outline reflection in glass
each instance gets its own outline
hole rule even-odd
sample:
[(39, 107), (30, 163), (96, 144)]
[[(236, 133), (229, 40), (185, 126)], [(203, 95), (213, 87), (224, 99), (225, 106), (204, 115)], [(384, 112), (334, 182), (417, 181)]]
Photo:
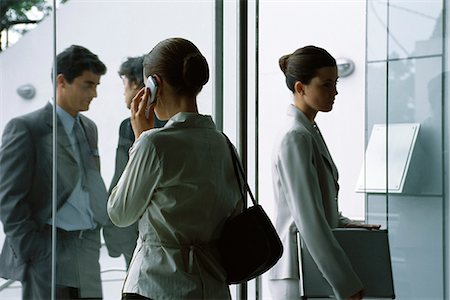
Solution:
[(412, 57), (441, 54), (442, 50), (443, 14), (443, 1), (439, 0), (427, 1), (421, 1), (389, 0), (389, 58), (397, 58)]
[[(46, 280), (43, 290), (49, 299), (50, 291), (51, 259), (51, 237), (49, 227), (46, 223), (51, 215), (52, 187), (52, 150), (53, 144), (52, 121), (53, 117), (51, 108), (45, 117), (41, 113), (41, 118), (36, 117), (37, 113), (23, 117), (27, 113), (41, 109), (47, 105), (53, 93), (51, 77), (53, 28), (51, 24), (51, 18), (45, 18), (36, 28), (46, 28), (46, 36), (42, 38), (32, 33), (39, 29), (30, 30), (14, 44), (0, 53), (0, 113), (0, 132), (2, 139), (0, 150), (0, 228), (0, 276), (7, 279), (0, 279), (0, 299), (20, 299), (22, 292), (20, 281), (33, 272), (39, 270)], [(34, 86), (34, 97), (25, 97), (18, 87)], [(10, 32), (12, 37), (19, 38)], [(28, 287), (34, 283), (29, 282)], [(39, 19), (41, 14), (36, 15)]]
[[(61, 298), (71, 295), (97, 298), (102, 296), (99, 259), (100, 251), (100, 227), (106, 224), (106, 189), (100, 174), (97, 143), (98, 139), (96, 126), (94, 122), (78, 112), (88, 111), (91, 100), (96, 97), (96, 91), (100, 78), (106, 71), (106, 66), (89, 50), (80, 46), (71, 46), (59, 54), (56, 59), (56, 97), (37, 110), (10, 120), (4, 128), (0, 156), (0, 199), (1, 219), (6, 236), (0, 260), (0, 275), (5, 278), (20, 281), (22, 285), (22, 294), (24, 299), (50, 299), (52, 294), (51, 284), (56, 283), (56, 297)], [(57, 243), (56, 248), (56, 278), (54, 283), (52, 266), (54, 254), (52, 250), (52, 228), (56, 228)], [(57, 163), (56, 189), (54, 189), (53, 173), (54, 157)], [(57, 213), (52, 213), (53, 205), (52, 201), (55, 190)], [(55, 125), (57, 134), (56, 144), (53, 134)], [(57, 119), (52, 118), (55, 110)]]
[(386, 58), (387, 42), (387, 15), (388, 11), (387, 7), (387, 0), (381, 0), (377, 1), (367, 1), (367, 32), (371, 32), (367, 37), (367, 60), (369, 61), (382, 60)]
[[(366, 110), (369, 112), (366, 119), (367, 133), (365, 134), (369, 134), (374, 124), (383, 124), (387, 122), (387, 102), (386, 98), (387, 88), (386, 80), (387, 64), (386, 62), (376, 62), (367, 64), (366, 95)], [(366, 143), (368, 140), (366, 137)]]
[(444, 255), (442, 238), (443, 232), (443, 202), (441, 197), (401, 196), (389, 195), (388, 208), (388, 227), (390, 238), (390, 246), (394, 277), (394, 285), (398, 299), (446, 299), (443, 295), (443, 259)]
[(389, 101), (388, 114), (389, 123), (417, 123), (421, 124), (409, 171), (405, 182), (405, 192), (415, 194), (431, 194), (438, 195), (442, 194), (442, 152), (442, 79), (441, 75), (442, 61), (440, 57), (394, 61), (389, 63), (389, 80), (388, 97)]
[[(411, 1), (389, 0), (388, 5), (389, 57), (376, 56), (371, 54), (382, 52), (386, 44), (380, 41), (378, 52), (372, 48), (368, 52), (369, 62), (367, 66), (367, 127), (368, 133), (375, 124), (393, 125), (407, 123), (418, 123), (420, 127), (403, 188), (402, 193), (366, 193), (367, 218), (372, 222), (380, 223), (389, 230), (389, 236), (394, 277), (394, 284), (397, 297), (403, 299), (444, 299), (444, 285), (443, 261), (444, 253), (443, 225), (444, 207), (443, 189), (444, 185), (444, 148), (443, 99), (444, 95), (443, 78), (443, 6), (442, 1)], [(369, 17), (367, 36), (368, 45), (378, 47), (372, 41), (378, 40), (380, 33), (374, 26), (370, 27), (371, 10), (368, 4)], [(392, 158), (398, 149), (393, 148), (391, 143), (387, 142), (385, 149), (387, 157)], [(393, 166), (388, 163), (386, 167), (387, 176), (391, 175), (390, 171)], [(387, 141), (395, 137), (386, 134)], [(372, 60), (382, 60), (377, 63)]]
[[(120, 122), (129, 116), (129, 111), (124, 103), (122, 82), (117, 73), (120, 65), (127, 57), (145, 54), (160, 39), (172, 36), (181, 36), (189, 38), (197, 43), (210, 64), (212, 62), (213, 32), (213, 1), (131, 1), (126, 3), (122, 1), (87, 1), (71, 0), (59, 6), (57, 24), (57, 53), (73, 44), (78, 44), (86, 47), (98, 55), (108, 68), (106, 75), (101, 77), (96, 96), (86, 115), (96, 123), (98, 130), (98, 153), (101, 161), (103, 182), (108, 186), (113, 175)], [(50, 72), (53, 60), (52, 55), (52, 47), (53, 25), (50, 19), (45, 19), (38, 26), (12, 47), (0, 54), (1, 111), (0, 128), (2, 132), (7, 122), (12, 118), (43, 107), (53, 96)], [(119, 297), (126, 266), (123, 257), (112, 258), (101, 241), (100, 257), (101, 277), (103, 283), (102, 290), (104, 299), (115, 299)], [(210, 115), (213, 100), (211, 91), (213, 85), (212, 81), (203, 89), (199, 102), (202, 111)], [(36, 87), (36, 95), (31, 101), (24, 101), (16, 93), (16, 87), (29, 83)], [(20, 298), (20, 284), (14, 283), (11, 287), (0, 292), (0, 298), (7, 299), (9, 294), (14, 299)], [(63, 172), (69, 180), (74, 180), (70, 172)], [(0, 247), (4, 242), (3, 229), (0, 235)], [(51, 178), (51, 174), (39, 174), (40, 176)], [(2, 174), (0, 181), (6, 178)], [(79, 22), (82, 15), (84, 22)], [(57, 247), (64, 247), (59, 242)]]

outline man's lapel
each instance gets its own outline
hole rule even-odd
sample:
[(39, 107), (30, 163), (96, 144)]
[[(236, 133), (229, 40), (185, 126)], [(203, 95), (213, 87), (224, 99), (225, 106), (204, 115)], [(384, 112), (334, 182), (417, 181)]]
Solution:
[[(64, 155), (71, 158), (75, 164), (77, 162), (75, 153), (72, 145), (59, 118), (57, 118), (57, 144), (58, 146), (57, 151), (60, 152), (59, 155)], [(53, 127), (53, 106), (49, 103), (46, 107), (45, 111), (46, 115), (45, 118), (47, 125), (51, 130)]]

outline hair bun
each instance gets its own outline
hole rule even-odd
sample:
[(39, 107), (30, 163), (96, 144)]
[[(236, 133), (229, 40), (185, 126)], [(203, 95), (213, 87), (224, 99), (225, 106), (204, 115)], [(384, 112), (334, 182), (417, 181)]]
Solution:
[(289, 54), (282, 56), (279, 60), (279, 66), (283, 73), (286, 74), (286, 72), (288, 64), (289, 56), (290, 58), (291, 54)]
[(204, 56), (199, 53), (192, 53), (187, 55), (184, 59), (183, 66), (183, 80), (187, 86), (196, 87), (201, 87), (207, 83), (209, 79), (209, 70), (207, 62)]

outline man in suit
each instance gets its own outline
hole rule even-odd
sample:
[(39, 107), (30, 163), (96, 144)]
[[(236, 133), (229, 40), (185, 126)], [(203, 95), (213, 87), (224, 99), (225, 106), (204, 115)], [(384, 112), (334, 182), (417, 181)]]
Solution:
[[(22, 299), (51, 299), (51, 234), (54, 223), (56, 227), (56, 299), (101, 299), (102, 295), (99, 260), (100, 250), (100, 227), (107, 223), (106, 208), (107, 192), (100, 174), (100, 164), (97, 145), (97, 128), (94, 122), (79, 112), (88, 110), (91, 102), (97, 95), (97, 87), (100, 83), (100, 77), (106, 73), (106, 68), (96, 55), (82, 46), (72, 45), (56, 56), (56, 99), (52, 100), (39, 110), (12, 119), (4, 129), (0, 151), (0, 216), (6, 236), (0, 258), (0, 276), (8, 279), (19, 280), (22, 284)], [(57, 117), (57, 177), (56, 194), (57, 210), (54, 218), (52, 214), (53, 120), (53, 111), (55, 104)]]
[[(109, 221), (109, 225), (104, 227), (103, 234), (107, 247), (109, 255), (113, 257), (117, 257), (123, 254), (127, 268), (131, 260), (138, 236), (138, 226), (137, 222), (127, 227), (121, 228), (115, 226)], [(124, 91), (123, 95), (127, 108), (130, 109), (131, 103), (135, 95), (144, 87), (143, 74), (143, 64), (144, 56), (128, 57), (121, 65), (118, 73), (122, 80)], [(121, 122), (119, 130), (119, 137), (116, 155), (115, 171), (109, 189), (109, 195), (118, 182), (128, 161), (128, 152), (134, 142), (135, 138), (131, 125), (129, 116)], [(159, 120), (154, 116), (154, 126), (155, 128), (164, 126), (165, 122)]]

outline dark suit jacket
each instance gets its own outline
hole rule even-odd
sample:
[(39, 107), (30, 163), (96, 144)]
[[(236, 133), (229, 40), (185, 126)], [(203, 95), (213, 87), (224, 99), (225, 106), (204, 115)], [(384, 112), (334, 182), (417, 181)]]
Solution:
[[(108, 225), (104, 227), (103, 234), (107, 247), (109, 255), (113, 257), (117, 257), (124, 253), (127, 264), (128, 265), (133, 253), (138, 235), (138, 229), (137, 222), (134, 224), (124, 228), (120, 228), (113, 225), (109, 219)], [(131, 125), (130, 119), (128, 118), (120, 123), (118, 146), (117, 145), (116, 155), (115, 170), (111, 184), (108, 193), (110, 194), (112, 190), (117, 184), (128, 161), (128, 152), (135, 140), (134, 134)]]
[(127, 118), (122, 121), (120, 125), (119, 132), (119, 138), (116, 153), (115, 170), (113, 178), (110, 185), (108, 193), (110, 194), (112, 190), (116, 185), (123, 172), (128, 161), (128, 154), (129, 150), (134, 142), (135, 139), (130, 120), (131, 119)]
[[(3, 224), (6, 237), (0, 257), (0, 277), (23, 281), (28, 265), (48, 258), (51, 250), (48, 243), (48, 232), (43, 231), (46, 221), (51, 217), (52, 209), (52, 145), (53, 141), (52, 122), (52, 115), (53, 109), (50, 103), (43, 108), (11, 120), (4, 129), (0, 151), (0, 219)], [(57, 153), (57, 205), (59, 209), (67, 200), (79, 178), (80, 172), (69, 140), (61, 123), (58, 120)], [(100, 163), (97, 147), (97, 132), (96, 125), (88, 118), (80, 114), (81, 122), (85, 130), (87, 139), (91, 149), (89, 172), (93, 177), (89, 177), (90, 184), (97, 184), (95, 195), (90, 197), (96, 201), (96, 209), (104, 209), (106, 214), (106, 191), (99, 171)], [(104, 218), (101, 211), (98, 219)]]
[[(138, 222), (127, 227), (121, 228), (114, 226), (110, 220), (108, 225), (103, 228), (103, 234), (107, 247), (109, 255), (113, 257), (117, 257), (124, 254), (128, 265), (130, 259), (131, 259), (136, 243), (138, 235)], [(135, 139), (130, 120), (131, 119), (127, 118), (120, 123), (118, 146), (116, 152), (115, 172), (108, 191), (109, 195), (118, 182), (128, 162), (129, 156), (129, 150), (133, 144)], [(155, 115), (154, 127), (156, 128), (164, 126), (166, 122), (158, 120)]]

